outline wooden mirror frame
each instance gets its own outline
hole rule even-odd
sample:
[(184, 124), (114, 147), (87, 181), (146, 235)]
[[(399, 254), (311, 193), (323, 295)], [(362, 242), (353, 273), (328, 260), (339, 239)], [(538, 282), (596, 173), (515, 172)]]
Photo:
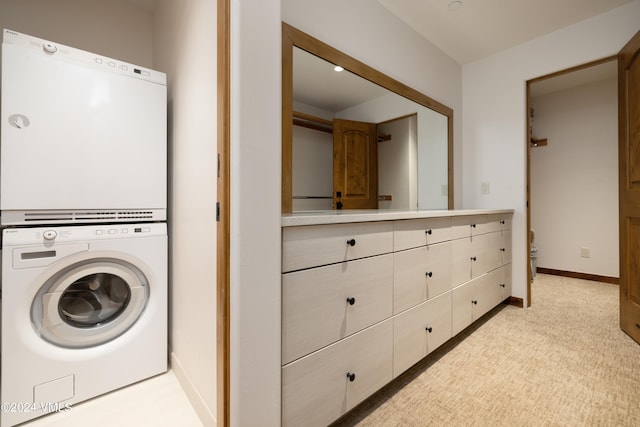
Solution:
[(448, 124), (448, 209), (453, 209), (453, 110), (448, 107), (353, 58), (301, 31), (283, 22), (282, 27), (282, 213), (291, 213), (293, 208), (292, 179), (293, 110), (293, 46), (298, 47), (314, 55), (333, 63), (339, 63), (347, 70), (386, 89), (446, 116)]

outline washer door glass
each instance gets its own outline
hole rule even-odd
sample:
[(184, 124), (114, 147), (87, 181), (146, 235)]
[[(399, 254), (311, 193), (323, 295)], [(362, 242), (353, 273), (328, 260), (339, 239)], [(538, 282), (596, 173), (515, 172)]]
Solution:
[(64, 291), (60, 299), (59, 308), (61, 318), (70, 325), (81, 328), (94, 327), (100, 324), (114, 320), (123, 312), (129, 303), (131, 296), (129, 285), (119, 276), (108, 273), (97, 273), (85, 276), (77, 280)]
[(147, 279), (140, 269), (129, 263), (119, 260), (102, 258), (79, 262), (62, 269), (45, 282), (32, 305), (32, 316), (34, 327), (41, 337), (54, 344), (65, 347), (89, 347), (107, 342), (121, 335), (134, 325), (146, 307), (149, 296), (149, 285)]

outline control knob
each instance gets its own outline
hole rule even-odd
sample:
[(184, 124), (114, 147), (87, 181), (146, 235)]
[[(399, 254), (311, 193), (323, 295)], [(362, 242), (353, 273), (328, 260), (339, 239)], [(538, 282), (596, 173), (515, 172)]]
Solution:
[(53, 240), (57, 237), (58, 233), (54, 230), (45, 230), (43, 234), (43, 238), (46, 240)]

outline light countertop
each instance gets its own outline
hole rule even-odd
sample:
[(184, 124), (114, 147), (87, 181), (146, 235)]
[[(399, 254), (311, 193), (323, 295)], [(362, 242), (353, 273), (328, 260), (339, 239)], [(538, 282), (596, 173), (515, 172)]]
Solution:
[(493, 209), (471, 210), (382, 210), (342, 210), (310, 211), (296, 212), (282, 215), (281, 227), (286, 227), (310, 225), (333, 224), (362, 222), (425, 218), (431, 218), (461, 216), (486, 214), (512, 214), (514, 209)]

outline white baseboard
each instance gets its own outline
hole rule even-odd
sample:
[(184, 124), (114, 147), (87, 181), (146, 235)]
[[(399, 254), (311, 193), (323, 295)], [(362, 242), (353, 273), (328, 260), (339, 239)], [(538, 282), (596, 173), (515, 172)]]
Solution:
[(205, 427), (214, 427), (217, 425), (216, 418), (199, 393), (193, 384), (175, 355), (175, 353), (171, 352), (170, 359), (171, 368), (183, 389), (191, 404)]

